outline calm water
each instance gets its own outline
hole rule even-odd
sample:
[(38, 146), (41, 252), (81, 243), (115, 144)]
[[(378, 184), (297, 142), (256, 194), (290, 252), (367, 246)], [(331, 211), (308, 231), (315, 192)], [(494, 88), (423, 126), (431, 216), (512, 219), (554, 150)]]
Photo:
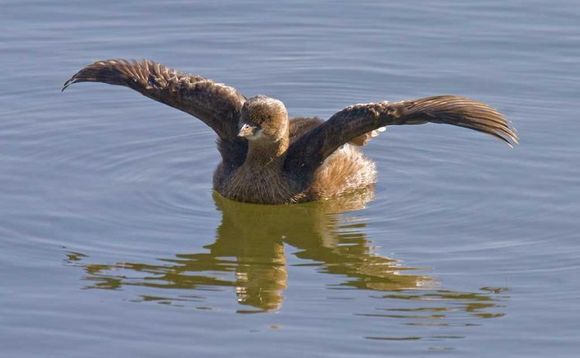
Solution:
[[(109, 1), (85, 2), (3, 0), (0, 4), (0, 351), (1, 357), (216, 357), (237, 356), (290, 357), (445, 356), (576, 357), (579, 351), (580, 189), (580, 128), (578, 98), (580, 91), (580, 4), (576, 1), (435, 1), (398, 2), (360, 1), (342, 5), (330, 1), (266, 2)], [(513, 150), (489, 137), (458, 128), (434, 125), (391, 128), (365, 150), (378, 163), (380, 178), (373, 198), (357, 196), (336, 201), (286, 207), (255, 206), (222, 200), (211, 192), (211, 174), (218, 161), (213, 134), (196, 119), (135, 94), (128, 89), (97, 84), (80, 84), (61, 94), (59, 86), (79, 68), (95, 60), (120, 57), (153, 59), (171, 66), (231, 84), (250, 97), (261, 92), (284, 100), (292, 115), (328, 116), (348, 105), (359, 102), (400, 99), (447, 93), (468, 95), (486, 101), (504, 112), (518, 128), (522, 144)]]

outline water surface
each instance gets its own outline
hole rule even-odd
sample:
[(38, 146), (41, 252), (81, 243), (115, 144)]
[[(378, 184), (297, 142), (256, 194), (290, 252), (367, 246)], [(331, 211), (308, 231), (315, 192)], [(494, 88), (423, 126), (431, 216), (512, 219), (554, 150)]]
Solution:
[[(580, 147), (577, 97), (580, 92), (580, 54), (579, 5), (573, 1), (542, 1), (400, 2), (361, 1), (345, 5), (328, 1), (268, 2), (115, 2), (13, 1), (3, 1), (0, 13), (0, 203), (0, 353), (6, 357), (195, 356), (271, 356), (352, 357), (440, 355), (574, 357), (580, 347), (577, 325), (579, 314)], [(489, 137), (460, 128), (432, 125), (391, 128), (365, 149), (377, 163), (380, 173), (376, 189), (328, 202), (276, 207), (234, 203), (211, 192), (211, 174), (219, 160), (212, 132), (196, 119), (124, 89), (100, 84), (78, 84), (61, 94), (61, 84), (82, 66), (98, 59), (120, 58), (151, 59), (230, 84), (248, 96), (262, 93), (282, 99), (292, 115), (315, 115), (324, 118), (353, 103), (411, 98), (446, 93), (467, 95), (492, 104), (510, 118), (519, 131), (522, 143), (513, 150)]]

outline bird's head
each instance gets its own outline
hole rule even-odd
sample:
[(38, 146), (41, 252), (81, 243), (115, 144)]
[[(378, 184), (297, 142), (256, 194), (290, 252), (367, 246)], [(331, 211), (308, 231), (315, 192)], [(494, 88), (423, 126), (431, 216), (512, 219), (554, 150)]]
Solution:
[(257, 143), (262, 142), (268, 143), (277, 142), (288, 136), (288, 132), (289, 126), (287, 110), (282, 102), (276, 99), (265, 96), (256, 96), (247, 100), (242, 107), (238, 136)]

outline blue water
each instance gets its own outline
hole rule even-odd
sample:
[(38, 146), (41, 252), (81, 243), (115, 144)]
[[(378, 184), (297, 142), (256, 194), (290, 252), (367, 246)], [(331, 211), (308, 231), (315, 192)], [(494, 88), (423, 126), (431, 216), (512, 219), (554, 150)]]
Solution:
[[(73, 2), (4, 0), (0, 5), (0, 351), (2, 357), (200, 356), (353, 357), (411, 356), (576, 357), (580, 347), (579, 321), (580, 133), (578, 98), (580, 91), (580, 3), (573, 1), (416, 1), (412, 2), (252, 1), (248, 2), (126, 1)], [(146, 58), (233, 85), (247, 96), (266, 94), (283, 100), (292, 115), (329, 116), (352, 103), (403, 99), (449, 93), (475, 97), (501, 110), (517, 127), (522, 143), (513, 150), (490, 137), (451, 126), (431, 125), (391, 128), (366, 147), (366, 154), (377, 162), (380, 177), (373, 197), (287, 207), (265, 207), (228, 202), (212, 194), (210, 176), (219, 160), (212, 132), (195, 118), (140, 96), (128, 89), (100, 84), (78, 84), (61, 94), (62, 83), (85, 64), (106, 58)]]

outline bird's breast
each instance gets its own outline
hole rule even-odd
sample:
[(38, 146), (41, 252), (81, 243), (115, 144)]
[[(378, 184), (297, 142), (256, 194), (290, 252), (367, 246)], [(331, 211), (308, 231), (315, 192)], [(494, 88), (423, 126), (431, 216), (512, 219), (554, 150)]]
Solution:
[(279, 204), (296, 202), (299, 195), (298, 190), (298, 186), (279, 169), (265, 168), (258, 168), (242, 166), (232, 174), (229, 178), (225, 180), (219, 193), (230, 199), (244, 202), (266, 204)]

